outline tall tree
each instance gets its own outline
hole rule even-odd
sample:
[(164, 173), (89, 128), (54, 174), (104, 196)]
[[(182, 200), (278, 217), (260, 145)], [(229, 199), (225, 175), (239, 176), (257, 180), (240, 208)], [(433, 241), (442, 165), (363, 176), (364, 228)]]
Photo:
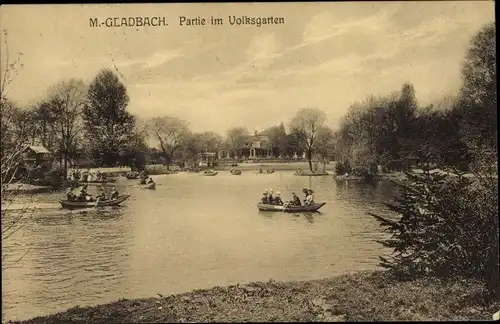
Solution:
[[(32, 214), (26, 208), (13, 214), (6, 208), (11, 200), (12, 196), (10, 190), (7, 190), (17, 171), (25, 143), (23, 138), (15, 138), (15, 132), (13, 122), (15, 119), (16, 108), (7, 97), (8, 87), (23, 66), (20, 60), (23, 53), (18, 54), (17, 58), (12, 59), (9, 54), (8, 44), (7, 40), (8, 36), (7, 30), (3, 30), (3, 44), (1, 60), (2, 61), (0, 87), (0, 158), (1, 162), (0, 171), (1, 175), (0, 180), (1, 220), (2, 263), (2, 272), (7, 269), (10, 265), (20, 260), (29, 250), (28, 248), (21, 257), (14, 260), (10, 260), (10, 255), (6, 246), (6, 240), (17, 232), (27, 222), (23, 219)], [(15, 254), (20, 254), (20, 246), (14, 246)]]
[(227, 141), (233, 152), (233, 156), (237, 156), (237, 151), (241, 148), (244, 142), (245, 137), (249, 135), (249, 132), (247, 128), (243, 127), (235, 127), (230, 129), (229, 129), (227, 133)]
[(169, 169), (173, 159), (174, 155), (182, 146), (186, 144), (191, 134), (187, 122), (178, 118), (169, 116), (162, 117), (156, 117), (151, 120), (149, 124), (149, 129), (151, 137), (156, 140), (165, 158), (167, 169)]
[(45, 101), (35, 106), (34, 116), (35, 122), (37, 126), (37, 134), (42, 145), (50, 151), (52, 151), (56, 148), (54, 147), (56, 140), (54, 130), (54, 125), (58, 118), (51, 106), (51, 102)]
[(137, 170), (144, 170), (146, 163), (146, 154), (148, 153), (148, 149), (146, 141), (148, 136), (147, 123), (144, 121), (138, 119), (132, 132), (130, 135), (130, 139), (125, 147), (125, 154), (121, 156), (120, 164), (129, 166)]
[(71, 80), (61, 82), (55, 85), (51, 90), (50, 100), (46, 109), (48, 110), (47, 115), (56, 116), (52, 125), (55, 134), (61, 158), (63, 158), (64, 168), (64, 177), (67, 177), (68, 160), (73, 159), (76, 154), (78, 142), (80, 142), (83, 129), (82, 115), (82, 111), (86, 103), (86, 89), (82, 80), (70, 79)]
[(223, 138), (221, 135), (214, 132), (203, 132), (201, 133), (193, 133), (188, 136), (182, 148), (181, 155), (184, 160), (189, 160), (193, 162), (197, 159), (198, 153), (209, 152), (218, 153), (218, 149), (222, 149), (224, 142)]
[(88, 102), (83, 111), (83, 116), (85, 123), (87, 133), (92, 149), (92, 156), (103, 165), (114, 166), (118, 160), (120, 152), (125, 151), (134, 129), (135, 122), (135, 118), (126, 110), (129, 102), (129, 98), (126, 88), (116, 75), (109, 69), (103, 69), (98, 74), (90, 85), (88, 92)]
[(314, 152), (317, 147), (316, 141), (318, 133), (324, 126), (326, 119), (326, 114), (322, 111), (316, 108), (303, 108), (297, 112), (296, 116), (291, 119), (290, 126), (291, 133), (297, 138), (299, 146), (306, 152), (310, 171), (313, 171), (312, 162), (312, 157)]
[(198, 134), (198, 139), (199, 139), (198, 143), (199, 147), (199, 151), (197, 152), (206, 152), (204, 151), (213, 152), (217, 152), (217, 151), (221, 146), (223, 142), (223, 138), (221, 135), (214, 132), (203, 132)]
[(497, 146), (497, 95), (496, 62), (496, 28), (494, 23), (488, 23), (478, 32), (476, 36), (472, 39), (462, 67), (462, 78), (463, 82), (460, 93), (459, 105), (457, 109), (458, 118), (461, 119), (462, 137), (470, 146), (484, 146), (496, 152)]
[(335, 135), (332, 129), (326, 127), (322, 127), (318, 132), (316, 140), (317, 148), (316, 153), (325, 163), (328, 159), (333, 158), (335, 150)]
[(262, 132), (264, 134), (268, 136), (272, 151), (273, 156), (276, 155), (283, 155), (285, 150), (286, 141), (285, 140), (286, 132), (283, 123), (282, 123), (278, 126), (273, 126), (269, 128)]

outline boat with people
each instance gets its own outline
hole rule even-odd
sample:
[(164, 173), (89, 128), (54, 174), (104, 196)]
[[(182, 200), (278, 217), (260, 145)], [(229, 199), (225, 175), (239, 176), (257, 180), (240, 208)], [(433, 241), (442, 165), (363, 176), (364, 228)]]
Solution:
[(111, 192), (106, 193), (108, 187), (101, 185), (97, 192), (93, 194), (88, 191), (92, 188), (87, 184), (76, 186), (77, 187), (70, 187), (66, 193), (66, 199), (58, 201), (63, 208), (83, 208), (96, 207), (117, 206), (130, 197), (130, 194), (120, 194), (114, 186)]
[(137, 179), (139, 178), (139, 173), (136, 171), (130, 171), (132, 172), (127, 172), (125, 175), (126, 178), (130, 180)]
[(260, 174), (270, 174), (274, 173), (274, 169), (260, 169), (255, 171), (257, 172), (255, 173)]
[(242, 171), (241, 170), (233, 169), (231, 171), (230, 169), (230, 174), (233, 175), (241, 175), (242, 173)]
[(292, 204), (276, 205), (260, 203), (257, 204), (258, 209), (261, 211), (285, 212), (316, 212), (322, 207), (327, 204), (324, 202), (320, 203), (314, 203), (310, 205), (305, 205), (297, 206)]
[(206, 170), (208, 171), (204, 171), (203, 175), (206, 176), (214, 176), (218, 174), (218, 172), (213, 170)]
[(292, 191), (292, 200), (285, 202), (281, 199), (281, 195), (279, 191), (274, 194), (273, 189), (265, 190), (261, 199), (257, 206), (260, 211), (269, 211), (292, 212), (315, 212), (317, 211), (326, 204), (325, 202), (317, 203), (314, 200), (313, 190), (306, 188), (302, 190), (305, 196), (303, 205), (301, 202), (299, 197)]
[(150, 183), (143, 184), (139, 184), (139, 187), (143, 189), (147, 189), (154, 190), (156, 187), (156, 183), (154, 182), (148, 182)]
[(98, 199), (86, 201), (78, 201), (64, 200), (60, 200), (59, 202), (63, 208), (71, 209), (74, 208), (86, 208), (97, 207), (118, 206), (123, 202), (130, 197), (130, 194), (124, 194), (126, 195), (121, 195), (116, 198), (112, 199), (106, 199), (102, 200)]

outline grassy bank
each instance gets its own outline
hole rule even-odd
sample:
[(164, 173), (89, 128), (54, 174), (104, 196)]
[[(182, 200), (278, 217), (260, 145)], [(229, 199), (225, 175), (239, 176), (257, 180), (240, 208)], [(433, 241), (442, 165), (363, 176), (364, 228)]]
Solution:
[(250, 321), (255, 322), (278, 321), (366, 321), (411, 320), (491, 320), (492, 316), (500, 307), (500, 303), (486, 302), (483, 297), (484, 291), (479, 283), (471, 281), (461, 281), (445, 282), (433, 280), (419, 280), (408, 282), (402, 282), (392, 279), (384, 272), (365, 272), (326, 279), (302, 282), (278, 282), (254, 283), (225, 287), (218, 287), (172, 296), (133, 300), (124, 299), (113, 303), (85, 308), (76, 307), (60, 313), (16, 323), (62, 323), (89, 322), (93, 323), (156, 322), (235, 322)]

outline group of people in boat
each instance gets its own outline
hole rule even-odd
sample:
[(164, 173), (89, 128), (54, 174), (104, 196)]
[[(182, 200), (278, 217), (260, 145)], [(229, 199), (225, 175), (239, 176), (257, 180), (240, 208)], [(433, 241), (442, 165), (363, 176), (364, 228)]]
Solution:
[[(273, 189), (267, 190), (266, 188), (261, 199), (261, 203), (265, 204), (276, 205), (283, 205), (286, 204), (282, 201), (280, 192), (279, 191), (273, 196)], [(314, 204), (313, 190), (305, 188), (301, 191), (305, 194), (304, 202), (304, 206)], [(292, 195), (292, 199), (285, 205), (298, 206), (302, 206), (302, 204), (299, 197), (293, 192)]]
[(147, 175), (145, 171), (141, 171), (139, 174), (140, 184), (143, 185), (147, 184), (154, 183), (153, 179)]
[(105, 200), (113, 200), (119, 197), (119, 193), (115, 187), (113, 187), (111, 193), (107, 197), (103, 186), (100, 187), (98, 193), (94, 198), (92, 194), (88, 193), (88, 185), (86, 184), (76, 188), (69, 188), (67, 192), (67, 201), (86, 202), (90, 202), (98, 200), (102, 201)]
[(72, 171), (69, 175), (69, 179), (72, 180), (80, 181), (85, 182), (97, 180), (98, 181), (105, 181), (107, 177), (108, 176), (104, 173), (98, 170), (97, 172), (92, 172), (90, 169), (82, 170), (77, 169)]

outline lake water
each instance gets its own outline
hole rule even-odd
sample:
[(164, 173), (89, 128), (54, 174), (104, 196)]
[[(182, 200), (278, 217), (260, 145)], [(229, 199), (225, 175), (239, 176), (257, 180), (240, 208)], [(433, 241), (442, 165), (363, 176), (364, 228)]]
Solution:
[[(287, 171), (261, 175), (248, 171), (239, 176), (231, 176), (227, 170), (214, 177), (208, 177), (193, 173), (183, 173), (153, 177), (158, 185), (155, 191), (137, 188), (136, 180), (119, 179), (116, 184), (120, 191), (133, 194), (120, 208), (99, 210), (67, 211), (52, 203), (61, 198), (62, 194), (39, 195), (34, 200), (44, 208), (32, 214), (23, 227), (5, 242), (2, 247), (12, 262), (24, 254), (23, 258), (2, 273), (2, 320), (24, 319), (65, 310), (70, 307), (94, 305), (125, 298), (154, 297), (158, 293), (166, 295), (221, 285), (227, 285), (252, 281), (317, 279), (357, 271), (377, 268), (378, 256), (385, 251), (376, 241), (384, 236), (376, 220), (366, 214), (367, 211), (384, 211), (382, 202), (390, 199), (393, 190), (389, 184), (379, 183), (375, 186), (335, 181), (332, 177), (298, 177)], [(316, 202), (327, 202), (319, 214), (295, 214), (259, 212), (256, 205), (264, 189), (280, 190), (284, 200), (290, 199), (293, 190), (303, 199), (301, 191), (305, 186), (314, 189)]]

